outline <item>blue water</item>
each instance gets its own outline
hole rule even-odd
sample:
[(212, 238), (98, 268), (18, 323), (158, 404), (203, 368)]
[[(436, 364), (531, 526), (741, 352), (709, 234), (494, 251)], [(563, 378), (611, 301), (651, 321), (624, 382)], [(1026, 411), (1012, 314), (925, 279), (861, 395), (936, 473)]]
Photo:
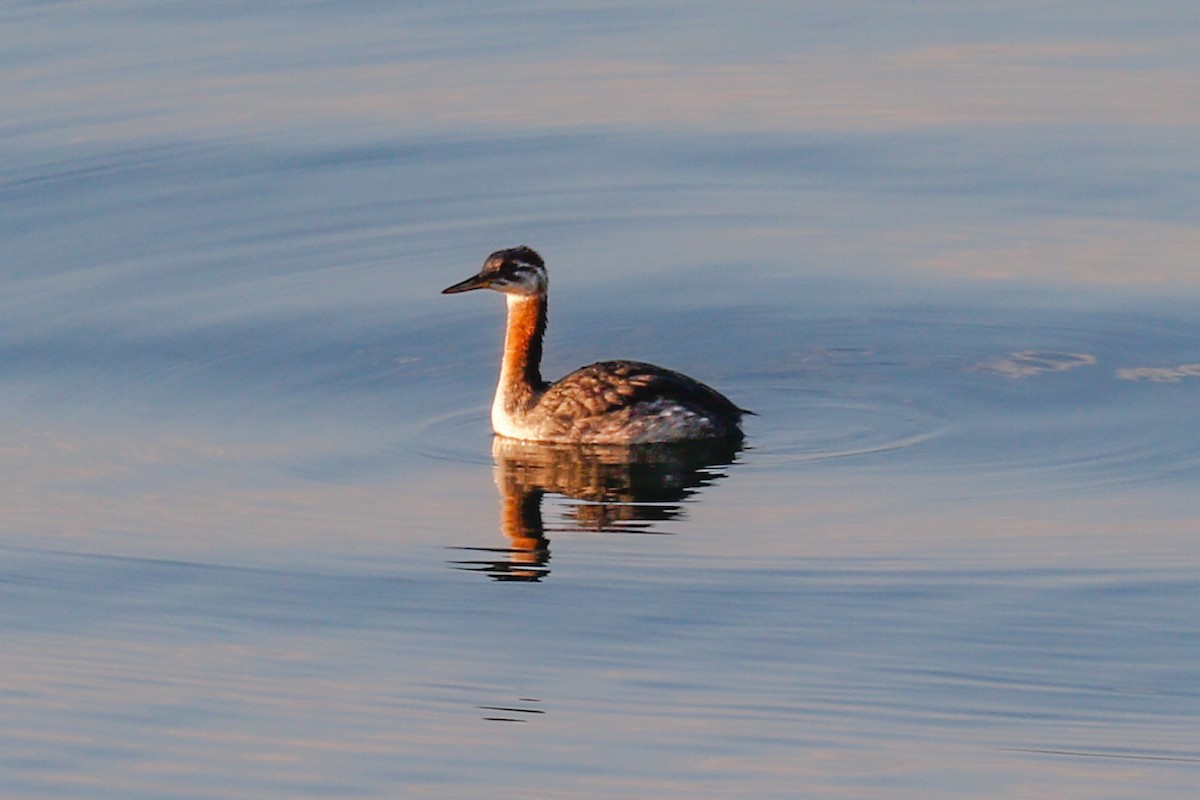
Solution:
[[(0, 364), (0, 792), (5, 798), (446, 797), (1191, 797), (1200, 775), (1200, 554), (1200, 435), (1195, 424), (1200, 378), (1196, 15), (1186, 3), (1139, 7), (750, 5), (511, 5), (167, 4), (10, 3), (0, 85)], [(533, 244), (549, 262), (552, 290), (545, 375), (613, 356), (651, 360), (701, 378), (753, 411), (744, 449), (626, 460), (589, 452), (495, 446), (487, 422), (504, 314), (497, 296), (439, 297), (496, 248)]]

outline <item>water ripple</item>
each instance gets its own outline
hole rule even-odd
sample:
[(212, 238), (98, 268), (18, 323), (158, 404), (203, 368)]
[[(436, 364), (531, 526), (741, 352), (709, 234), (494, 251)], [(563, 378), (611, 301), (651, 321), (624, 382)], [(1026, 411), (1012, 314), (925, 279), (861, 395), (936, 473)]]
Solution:
[(895, 452), (929, 444), (948, 432), (952, 428), (945, 415), (928, 408), (884, 394), (847, 397), (831, 392), (800, 392), (788, 391), (773, 399), (761, 413), (767, 430), (757, 436), (751, 421), (753, 457), (748, 460), (759, 467), (779, 467), (810, 462), (850, 458)]
[(492, 465), (491, 447), (492, 431), (486, 408), (470, 408), (457, 410), (430, 417), (415, 431), (408, 443), (411, 452), (424, 458), (463, 464)]

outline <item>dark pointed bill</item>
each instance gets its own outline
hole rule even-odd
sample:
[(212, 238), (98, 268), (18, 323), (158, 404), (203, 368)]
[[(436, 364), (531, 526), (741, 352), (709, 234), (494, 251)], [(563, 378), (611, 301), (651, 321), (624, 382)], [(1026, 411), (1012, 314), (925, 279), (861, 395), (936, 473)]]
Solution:
[(477, 274), (467, 279), (448, 287), (441, 292), (444, 294), (451, 294), (489, 287), (490, 279), (480, 274)]

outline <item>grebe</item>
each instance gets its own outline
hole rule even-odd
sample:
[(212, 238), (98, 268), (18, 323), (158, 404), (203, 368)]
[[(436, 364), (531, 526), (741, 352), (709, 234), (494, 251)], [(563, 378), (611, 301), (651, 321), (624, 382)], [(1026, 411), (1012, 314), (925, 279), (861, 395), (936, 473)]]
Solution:
[(505, 293), (507, 304), (507, 326), (499, 381), (491, 411), (492, 429), (501, 436), (529, 441), (599, 444), (633, 444), (741, 437), (740, 421), (745, 411), (715, 390), (687, 376), (651, 364), (624, 360), (600, 362), (577, 370), (550, 385), (540, 375), (543, 337), (547, 320), (547, 272), (542, 258), (531, 248), (522, 246), (491, 253), (478, 274), (442, 290), (444, 295), (485, 288)]

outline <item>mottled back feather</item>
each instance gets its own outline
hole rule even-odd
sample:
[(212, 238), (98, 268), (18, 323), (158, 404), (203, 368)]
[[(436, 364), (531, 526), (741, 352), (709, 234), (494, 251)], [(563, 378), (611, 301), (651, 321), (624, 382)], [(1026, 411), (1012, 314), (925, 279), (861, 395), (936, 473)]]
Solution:
[(545, 412), (558, 416), (579, 417), (598, 416), (651, 401), (670, 400), (703, 415), (740, 418), (745, 412), (711, 387), (680, 373), (645, 362), (619, 360), (596, 363), (576, 370), (550, 386), (537, 403)]

